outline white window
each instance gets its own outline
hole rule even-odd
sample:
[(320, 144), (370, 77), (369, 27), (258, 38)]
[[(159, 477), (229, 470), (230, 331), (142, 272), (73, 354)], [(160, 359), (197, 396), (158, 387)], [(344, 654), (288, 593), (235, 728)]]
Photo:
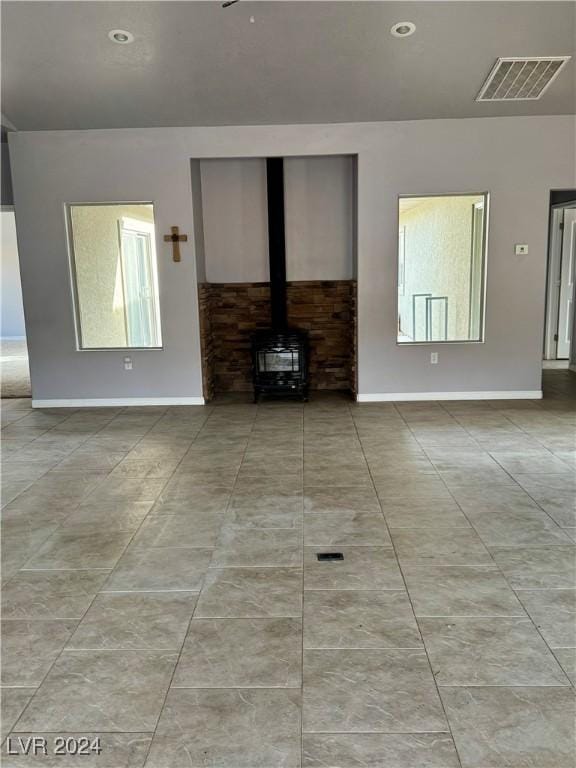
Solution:
[(161, 334), (158, 281), (153, 208), (152, 204), (117, 203), (108, 204), (70, 205), (69, 211), (72, 251), (72, 269), (79, 345), (81, 349), (147, 348), (161, 348)]
[(398, 294), (404, 297), (405, 293), (405, 227), (401, 226), (399, 229), (398, 256)]
[(399, 199), (398, 294), (398, 343), (483, 342), (484, 326), (485, 279), (488, 195), (483, 194), (417, 196), (404, 196)]

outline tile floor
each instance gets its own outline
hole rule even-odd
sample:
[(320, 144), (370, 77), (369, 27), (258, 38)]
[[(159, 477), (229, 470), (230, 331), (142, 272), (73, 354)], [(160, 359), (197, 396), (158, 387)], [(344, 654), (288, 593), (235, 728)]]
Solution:
[[(576, 760), (574, 684), (576, 677), (576, 376), (562, 371), (548, 374), (544, 401), (460, 402), (356, 405), (336, 396), (317, 397), (308, 404), (223, 402), (210, 407), (31, 411), (28, 399), (3, 401), (3, 735), (12, 734), (12, 746), (29, 735), (101, 736), (102, 754), (78, 758), (9, 756), (5, 741), (3, 766), (100, 766), (104, 768), (327, 768), (573, 768)], [(342, 551), (343, 561), (319, 562), (317, 552)]]

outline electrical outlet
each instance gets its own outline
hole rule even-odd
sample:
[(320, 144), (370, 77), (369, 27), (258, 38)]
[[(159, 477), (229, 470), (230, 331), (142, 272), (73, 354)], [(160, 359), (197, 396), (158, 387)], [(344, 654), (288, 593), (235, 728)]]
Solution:
[(130, 357), (124, 357), (124, 369), (128, 371), (133, 369), (132, 358)]
[(438, 364), (438, 360), (439, 356), (437, 352), (432, 352), (430, 356), (430, 363), (433, 364)]
[(515, 247), (515, 255), (519, 256), (520, 255), (527, 255), (529, 251), (528, 246), (527, 244), (516, 244)]

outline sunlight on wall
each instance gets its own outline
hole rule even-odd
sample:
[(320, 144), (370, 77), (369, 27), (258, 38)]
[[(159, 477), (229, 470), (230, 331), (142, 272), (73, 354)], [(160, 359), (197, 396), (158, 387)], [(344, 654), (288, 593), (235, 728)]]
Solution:
[[(478, 336), (479, 319), (471, 316), (480, 312), (479, 293), (482, 289), (482, 235), (477, 242), (476, 251), (473, 246), (474, 224), (475, 206), (482, 206), (484, 195), (464, 195), (415, 198), (401, 198), (399, 205), (399, 289), (398, 294), (399, 342), (421, 341), (470, 340)], [(427, 321), (427, 296), (439, 299), (431, 302)]]
[(125, 289), (122, 271), (120, 241), (120, 225), (124, 218), (141, 221), (148, 227), (153, 227), (153, 206), (149, 204), (113, 204), (109, 205), (74, 205), (70, 207), (70, 214), (73, 243), (78, 310), (83, 348), (113, 348), (130, 346), (127, 322), (127, 308), (125, 304)]

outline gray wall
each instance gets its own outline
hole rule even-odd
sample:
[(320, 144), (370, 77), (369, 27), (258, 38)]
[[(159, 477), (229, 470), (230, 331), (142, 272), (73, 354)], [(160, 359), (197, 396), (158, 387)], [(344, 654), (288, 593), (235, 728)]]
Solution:
[(21, 285), (14, 213), (10, 211), (1, 212), (1, 262), (0, 266), (1, 284), (1, 309), (0, 332), (2, 338), (25, 338), (25, 326)]
[(0, 145), (1, 156), (0, 159), (0, 177), (1, 181), (0, 186), (0, 201), (2, 206), (13, 206), (13, 195), (10, 163), (8, 143), (3, 133)]
[(354, 277), (353, 255), (354, 251), (353, 235), (353, 222), (355, 202), (353, 194), (353, 157), (293, 157), (285, 159), (286, 256), (287, 279), (296, 281), (303, 280), (345, 280)]
[(213, 160), (200, 162), (206, 274), (207, 282), (260, 282), (269, 280), (267, 230), (266, 174), (265, 160), (259, 159)]
[[(357, 154), (358, 222), (358, 373), (360, 394), (481, 391), (532, 391), (540, 389), (549, 190), (575, 187), (573, 117), (543, 117), (421, 121), (397, 123), (116, 130), (65, 132), (19, 132), (10, 136), (14, 187), (34, 395), (36, 399), (145, 396), (198, 396), (202, 395), (194, 238), (182, 246), (182, 262), (175, 265), (161, 237), (175, 223), (191, 236), (190, 158), (288, 156)], [(397, 195), (466, 192), (481, 189), (491, 192), (485, 343), (399, 347), (396, 342)], [(123, 372), (121, 352), (75, 352), (64, 213), (65, 201), (113, 201), (151, 199), (155, 205), (164, 350), (134, 353), (134, 371)], [(514, 243), (529, 243), (529, 256), (515, 257)], [(439, 365), (430, 365), (430, 350), (440, 351)]]
[[(195, 168), (199, 161), (192, 161), (193, 193), (196, 220), (203, 219), (203, 248), (197, 249), (199, 269), (204, 261), (206, 279), (210, 282), (261, 282), (269, 280), (267, 224), (266, 178), (265, 159), (200, 160), (200, 182)], [(353, 157), (285, 157), (286, 262), (288, 280), (338, 280), (351, 279), (353, 275)], [(197, 200), (201, 200), (201, 211)]]
[(197, 278), (198, 282), (206, 282), (206, 266), (205, 249), (203, 203), (202, 196), (202, 186), (200, 160), (191, 160), (191, 186), (193, 217), (192, 223), (193, 227), (194, 245), (197, 270)]

